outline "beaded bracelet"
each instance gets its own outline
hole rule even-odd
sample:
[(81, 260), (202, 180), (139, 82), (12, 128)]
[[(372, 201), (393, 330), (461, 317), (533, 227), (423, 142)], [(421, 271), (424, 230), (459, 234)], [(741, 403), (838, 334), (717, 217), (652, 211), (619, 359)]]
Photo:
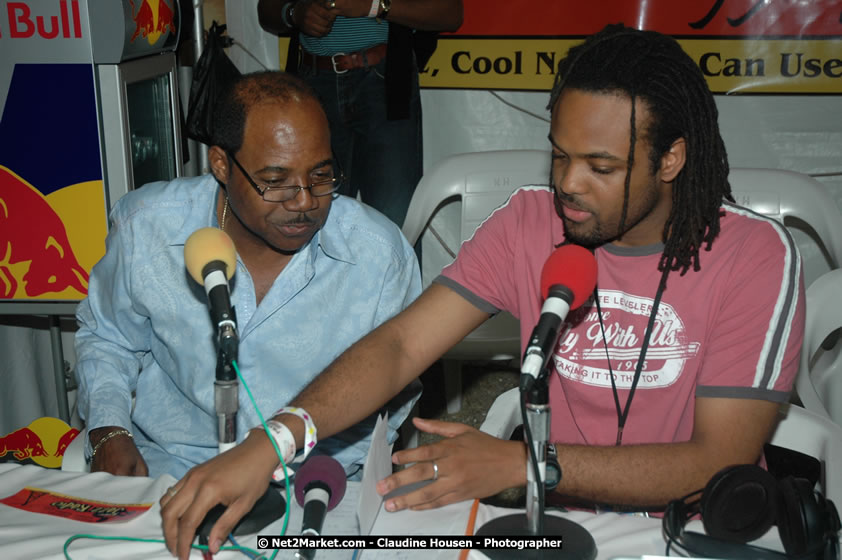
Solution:
[(125, 435), (129, 437), (129, 438), (133, 438), (133, 435), (127, 430), (122, 428), (111, 431), (101, 438), (93, 448), (91, 454), (91, 459), (92, 461), (98, 451), (103, 445), (106, 442), (112, 438), (121, 435)]

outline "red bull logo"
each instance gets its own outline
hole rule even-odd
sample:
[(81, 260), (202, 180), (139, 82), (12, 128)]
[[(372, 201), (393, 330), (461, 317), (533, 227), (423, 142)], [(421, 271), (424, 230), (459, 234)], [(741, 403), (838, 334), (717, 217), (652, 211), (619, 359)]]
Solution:
[(12, 432), (4, 437), (0, 438), (0, 458), (11, 453), (15, 460), (20, 461), (30, 458), (37, 457), (46, 457), (47, 453), (39, 436), (28, 427), (24, 427)]
[[(173, 7), (168, 4), (166, 0), (129, 0), (132, 12), (132, 18), (135, 23), (135, 30), (130, 39), (132, 43), (140, 36), (147, 39), (150, 45), (154, 45), (160, 37), (176, 33)], [(136, 10), (136, 2), (140, 4)]]
[(0, 438), (0, 461), (32, 462), (47, 468), (60, 468), (64, 453), (71, 441), (80, 433), (78, 429), (71, 427), (60, 419), (52, 417), (43, 417), (35, 420), (27, 426), (14, 431)]
[(33, 19), (32, 10), (26, 2), (8, 2), (6, 6), (6, 13), (8, 20), (9, 37), (23, 39), (37, 36), (46, 39), (53, 39), (58, 37), (67, 38), (82, 38), (82, 27), (80, 9), (78, 0), (59, 0), (57, 7), (59, 12), (48, 15), (36, 15)]
[(87, 294), (89, 276), (87, 271), (80, 265), (71, 247), (64, 224), (59, 216), (39, 191), (5, 167), (0, 166), (0, 299), (9, 299), (26, 296), (31, 297), (52, 293), (59, 293), (71, 287), (83, 295)]
[(61, 436), (58, 443), (56, 451), (53, 456), (63, 457), (65, 451), (69, 445), (75, 438), (80, 432), (77, 428), (71, 428)]

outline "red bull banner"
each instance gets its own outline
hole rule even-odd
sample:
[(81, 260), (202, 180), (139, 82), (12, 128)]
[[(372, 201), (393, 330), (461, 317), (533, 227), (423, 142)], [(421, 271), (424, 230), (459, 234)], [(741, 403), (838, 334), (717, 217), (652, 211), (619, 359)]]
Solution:
[[(107, 228), (107, 201), (104, 156), (110, 153), (113, 162), (127, 160), (119, 145), (100, 146), (107, 132), (133, 126), (132, 132), (147, 125), (139, 116), (133, 123), (117, 114), (100, 114), (101, 96), (123, 96), (111, 106), (125, 107), (126, 91), (111, 94), (102, 87), (102, 67), (175, 49), (178, 39), (178, 2), (174, 0), (113, 0), (93, 2), (86, 0), (0, 0), (0, 217), (0, 313), (4, 302), (76, 302), (87, 295), (90, 270), (104, 253)], [(124, 181), (111, 180), (108, 188), (118, 193), (128, 189)]]
[(0, 124), (0, 300), (79, 300), (87, 294), (89, 271), (103, 253), (107, 226), (98, 133), (93, 71), (92, 64), (16, 64), (13, 69)]
[[(714, 93), (842, 94), (842, 4), (837, 0), (813, 0), (797, 2), (790, 0), (636, 0), (611, 0), (584, 2), (569, 0), (539, 2), (523, 0), (464, 0), (464, 23), (457, 33), (441, 34), (436, 51), (421, 74), (421, 87), (430, 88), (549, 91), (559, 61), (570, 47), (610, 23), (621, 23), (641, 29), (654, 30), (674, 36), (699, 65)], [(282, 68), (286, 57), (286, 38), (280, 48)]]

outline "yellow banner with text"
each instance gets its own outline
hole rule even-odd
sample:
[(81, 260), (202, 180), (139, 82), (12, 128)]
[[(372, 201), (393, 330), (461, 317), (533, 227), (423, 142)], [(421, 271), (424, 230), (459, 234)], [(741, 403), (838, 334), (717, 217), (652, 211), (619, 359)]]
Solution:
[[(682, 38), (678, 42), (698, 64), (714, 93), (842, 94), (842, 38), (810, 39), (775, 39), (757, 38), (735, 39), (711, 38)], [(583, 38), (508, 38), (440, 37), (438, 47), (420, 76), (421, 87), (443, 89), (475, 89), (549, 91), (558, 65), (570, 47), (581, 42)], [(285, 65), (288, 39), (281, 38), (278, 44), (282, 69)]]

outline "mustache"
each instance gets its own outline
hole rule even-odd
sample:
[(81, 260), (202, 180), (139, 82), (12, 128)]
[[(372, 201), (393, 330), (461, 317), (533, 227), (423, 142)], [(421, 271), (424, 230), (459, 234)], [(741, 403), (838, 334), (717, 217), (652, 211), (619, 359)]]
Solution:
[(576, 198), (574, 196), (560, 192), (554, 189), (555, 195), (556, 205), (558, 206), (562, 203), (566, 206), (572, 209), (577, 210), (586, 211), (590, 212), (591, 210), (577, 202)]
[(285, 226), (288, 225), (292, 225), (296, 226), (301, 225), (311, 225), (316, 224), (316, 220), (309, 216), (305, 213), (300, 213), (295, 217), (291, 219), (281, 222), (277, 225)]

